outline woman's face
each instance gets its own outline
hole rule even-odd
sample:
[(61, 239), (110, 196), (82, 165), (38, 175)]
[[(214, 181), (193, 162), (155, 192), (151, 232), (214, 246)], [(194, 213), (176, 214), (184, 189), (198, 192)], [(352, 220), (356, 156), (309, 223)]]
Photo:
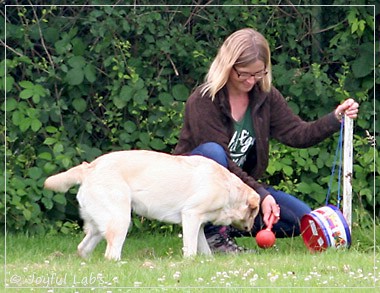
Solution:
[(236, 92), (242, 92), (246, 93), (250, 91), (258, 81), (264, 77), (266, 73), (265, 65), (263, 61), (258, 60), (246, 66), (240, 66), (236, 65), (231, 69), (228, 82), (227, 81), (227, 86), (231, 89)]

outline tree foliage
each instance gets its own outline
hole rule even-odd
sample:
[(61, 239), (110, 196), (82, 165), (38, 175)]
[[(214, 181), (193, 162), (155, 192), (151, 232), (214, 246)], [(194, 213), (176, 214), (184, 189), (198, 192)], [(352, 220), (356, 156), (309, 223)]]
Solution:
[[(0, 160), (6, 168), (6, 186), (0, 185), (7, 195), (0, 203), (7, 215), (6, 222), (9, 230), (42, 233), (52, 230), (65, 231), (72, 221), (78, 219), (75, 189), (64, 195), (43, 190), (42, 186), (46, 177), (107, 152), (122, 149), (151, 149), (170, 153), (177, 141), (182, 124), (184, 104), (192, 89), (202, 82), (209, 65), (226, 36), (242, 27), (252, 27), (263, 33), (269, 41), (272, 51), (274, 83), (281, 91), (294, 111), (306, 120), (313, 120), (331, 111), (345, 98), (352, 95), (360, 104), (360, 116), (355, 123), (354, 152), (354, 214), (359, 222), (362, 209), (370, 211), (380, 203), (373, 194), (375, 178), (380, 172), (377, 149), (367, 141), (367, 137), (375, 135), (374, 114), (379, 105), (374, 99), (374, 70), (379, 71), (378, 60), (374, 65), (374, 6), (349, 6), (345, 1), (346, 6), (279, 6), (271, 1), (245, 1), (245, 4), (260, 4), (264, 5), (215, 6), (218, 1), (209, 1), (207, 5), (194, 5), (193, 1), (183, 0), (177, 5), (144, 5), (151, 1), (137, 1), (131, 6), (98, 5), (98, 1), (86, 1), (85, 5), (73, 5), (76, 1), (51, 1), (50, 5), (43, 6), (44, 2), (36, 0), (32, 5), (26, 1), (16, 1), (17, 6), (7, 6), (2, 16), (2, 44), (6, 50), (0, 69), (1, 87), (7, 98), (0, 106), (5, 115), (2, 142), (6, 157)], [(337, 135), (312, 148), (303, 150), (294, 149), (272, 142), (271, 159), (265, 180), (275, 186), (298, 196), (314, 206), (323, 204), (330, 176)], [(226, 1), (231, 5), (241, 1)], [(362, 3), (374, 5), (374, 0)]]

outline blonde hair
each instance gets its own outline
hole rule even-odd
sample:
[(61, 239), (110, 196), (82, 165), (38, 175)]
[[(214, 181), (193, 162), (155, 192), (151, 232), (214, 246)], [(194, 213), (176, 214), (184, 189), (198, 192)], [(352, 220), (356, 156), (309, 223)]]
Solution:
[(220, 48), (217, 55), (212, 63), (206, 76), (205, 81), (201, 89), (202, 96), (209, 94), (212, 100), (214, 99), (218, 91), (224, 87), (228, 80), (231, 69), (234, 65), (245, 66), (253, 62), (260, 60), (265, 64), (268, 74), (258, 82), (261, 90), (265, 92), (270, 92), (272, 80), (271, 65), (271, 57), (269, 45), (264, 36), (255, 30), (250, 28), (244, 28), (232, 33), (224, 42)]

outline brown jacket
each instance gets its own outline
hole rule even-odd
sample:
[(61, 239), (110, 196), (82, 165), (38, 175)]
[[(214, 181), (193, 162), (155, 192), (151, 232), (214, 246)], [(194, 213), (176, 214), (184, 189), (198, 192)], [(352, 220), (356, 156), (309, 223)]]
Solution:
[[(262, 199), (268, 194), (263, 185), (256, 181), (261, 178), (267, 167), (269, 158), (269, 140), (273, 138), (286, 145), (299, 148), (305, 148), (317, 144), (339, 130), (340, 124), (332, 112), (313, 122), (306, 122), (292, 112), (284, 98), (274, 86), (268, 94), (259, 90), (257, 85), (249, 94), (253, 125), (256, 138), (255, 144), (247, 157), (245, 165), (241, 168), (234, 163), (228, 155), (228, 169), (259, 193)], [(210, 142), (215, 142), (223, 146), (229, 155), (228, 145), (234, 132), (234, 127), (226, 86), (217, 95), (213, 102), (208, 96), (202, 97), (199, 88), (195, 90), (186, 102), (184, 123), (177, 146), (175, 147), (174, 154), (185, 154), (190, 152), (196, 147), (203, 143)]]

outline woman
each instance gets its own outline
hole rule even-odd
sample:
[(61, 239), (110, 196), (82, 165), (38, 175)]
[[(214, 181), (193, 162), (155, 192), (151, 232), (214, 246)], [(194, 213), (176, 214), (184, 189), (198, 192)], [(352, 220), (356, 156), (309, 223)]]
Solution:
[[(273, 230), (278, 238), (300, 235), (300, 218), (311, 211), (308, 205), (293, 196), (264, 185), (258, 182), (268, 166), (269, 152), (269, 142), (271, 138), (291, 147), (304, 148), (317, 144), (339, 130), (343, 114), (356, 119), (359, 105), (352, 99), (346, 100), (332, 112), (313, 122), (305, 122), (292, 112), (282, 95), (272, 84), (271, 57), (268, 42), (261, 34), (251, 28), (244, 28), (233, 33), (225, 40), (210, 67), (204, 83), (193, 92), (186, 103), (184, 125), (181, 131), (179, 141), (173, 153), (178, 154), (197, 154), (211, 158), (227, 168), (260, 194), (261, 200), (261, 214), (256, 218), (252, 236), (262, 228), (263, 224), (267, 225), (271, 214), (275, 216)], [(238, 234), (231, 227), (219, 227), (208, 225), (204, 230), (212, 251), (237, 252), (243, 250), (235, 244), (232, 237)]]

